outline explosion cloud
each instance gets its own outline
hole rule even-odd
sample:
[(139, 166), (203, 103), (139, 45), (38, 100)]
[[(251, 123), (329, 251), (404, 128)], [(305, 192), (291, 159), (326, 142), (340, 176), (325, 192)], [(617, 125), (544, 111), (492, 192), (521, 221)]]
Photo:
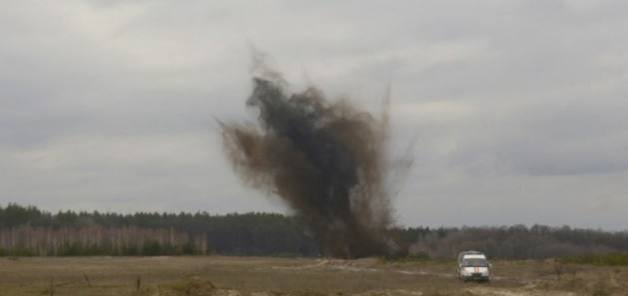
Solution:
[(279, 197), (307, 224), (320, 245), (321, 251), (328, 256), (351, 258), (385, 254), (391, 251), (392, 244), (387, 235), (392, 219), (389, 196), (385, 187), (385, 149), (388, 120), (386, 111), (379, 119), (366, 112), (361, 111), (345, 100), (330, 103), (318, 89), (311, 87), (300, 93), (289, 93), (284, 86), (283, 80), (278, 74), (254, 78), (254, 89), (246, 104), (259, 111), (259, 126), (248, 124), (222, 124), (222, 135), (226, 153), (238, 174), (249, 184)]

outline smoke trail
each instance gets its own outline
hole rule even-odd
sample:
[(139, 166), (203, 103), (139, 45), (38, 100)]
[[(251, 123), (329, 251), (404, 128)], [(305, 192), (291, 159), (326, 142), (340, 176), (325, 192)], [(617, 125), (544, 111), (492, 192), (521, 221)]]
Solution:
[(393, 224), (389, 198), (384, 183), (386, 170), (384, 160), (388, 123), (387, 109), (380, 119), (357, 109), (347, 101), (329, 102), (318, 89), (311, 87), (300, 93), (291, 94), (286, 91), (284, 79), (275, 72), (266, 72), (272, 75), (262, 75), (254, 78), (254, 89), (246, 104), (259, 110), (259, 126), (239, 124), (222, 124), (222, 135), (226, 153), (236, 171), (248, 184), (280, 197), (311, 229), (325, 255), (348, 258), (385, 254), (390, 251), (391, 244), (386, 231)]

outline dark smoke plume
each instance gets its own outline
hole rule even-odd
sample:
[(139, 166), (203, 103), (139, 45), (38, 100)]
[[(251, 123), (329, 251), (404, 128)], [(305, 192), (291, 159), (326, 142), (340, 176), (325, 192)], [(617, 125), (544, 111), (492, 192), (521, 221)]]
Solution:
[(386, 233), (393, 224), (388, 194), (385, 185), (385, 146), (388, 121), (386, 109), (380, 119), (357, 109), (347, 101), (329, 102), (318, 89), (311, 87), (300, 93), (289, 93), (281, 76), (273, 72), (266, 72), (272, 74), (254, 78), (254, 89), (246, 104), (259, 111), (259, 126), (240, 124), (222, 124), (222, 134), (226, 152), (236, 171), (249, 184), (278, 196), (302, 219), (307, 223), (325, 255), (335, 257), (352, 258), (391, 253), (394, 245)]

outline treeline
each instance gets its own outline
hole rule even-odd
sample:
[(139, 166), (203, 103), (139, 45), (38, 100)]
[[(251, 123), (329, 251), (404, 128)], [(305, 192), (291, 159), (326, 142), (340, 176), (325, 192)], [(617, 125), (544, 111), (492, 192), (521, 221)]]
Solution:
[(131, 214), (63, 211), (56, 213), (46, 212), (32, 206), (26, 207), (14, 204), (10, 204), (5, 207), (0, 206), (0, 256), (70, 256), (93, 255), (131, 256), (136, 255), (187, 255), (198, 254), (300, 256), (315, 256), (319, 254), (316, 243), (297, 219), (278, 214), (262, 213), (211, 215), (205, 212), (191, 213), (148, 213), (142, 212)]
[(63, 256), (104, 255), (114, 256), (125, 255), (143, 255), (147, 256), (166, 255), (184, 255), (207, 254), (207, 241), (201, 236), (194, 237), (187, 234), (170, 229), (158, 229), (140, 228), (136, 226), (108, 228), (96, 225), (89, 226), (53, 228), (49, 227), (32, 227), (28, 225), (23, 225), (14, 228), (0, 229), (0, 256)]
[[(208, 254), (272, 256), (321, 256), (316, 242), (298, 218), (268, 213), (257, 213), (218, 215), (211, 215), (205, 212), (191, 213), (142, 213), (126, 214), (64, 211), (56, 213), (47, 212), (31, 206), (25, 207), (13, 203), (4, 207), (0, 206), (0, 256), (66, 256), (99, 255), (123, 256), (130, 255), (204, 255)], [(628, 233), (536, 225), (531, 227), (517, 225), (508, 227), (431, 228), (427, 227), (399, 228), (391, 230), (391, 236), (401, 245), (408, 248), (410, 255), (434, 258), (454, 258), (459, 251), (472, 249), (486, 252), (491, 258), (514, 259), (537, 259), (628, 251)]]
[(529, 227), (521, 225), (506, 227), (475, 227), (430, 229), (424, 228), (406, 229), (405, 231), (413, 233), (409, 250), (411, 254), (423, 254), (432, 258), (454, 258), (460, 250), (479, 250), (485, 252), (490, 258), (507, 259), (538, 259), (579, 256), (590, 254), (602, 254), (628, 251), (628, 232), (609, 232), (598, 230), (572, 228), (568, 226), (558, 227), (552, 227), (540, 225)]

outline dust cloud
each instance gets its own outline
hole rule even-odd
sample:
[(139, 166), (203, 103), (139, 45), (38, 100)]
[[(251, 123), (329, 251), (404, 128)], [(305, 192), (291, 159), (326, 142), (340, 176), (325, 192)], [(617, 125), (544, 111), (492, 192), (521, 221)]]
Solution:
[(235, 170), (247, 184), (277, 196), (291, 208), (297, 216), (305, 222), (326, 256), (350, 258), (387, 254), (397, 252), (399, 248), (390, 237), (389, 230), (393, 223), (389, 192), (385, 183), (388, 171), (386, 161), (389, 119), (387, 103), (378, 117), (361, 110), (347, 100), (329, 101), (317, 87), (310, 87), (301, 92), (292, 93), (287, 90), (287, 83), (279, 73), (267, 70), (253, 77), (253, 90), (246, 103), (247, 107), (256, 109), (258, 113), (258, 124), (232, 123), (221, 123), (223, 142), (226, 153)]

